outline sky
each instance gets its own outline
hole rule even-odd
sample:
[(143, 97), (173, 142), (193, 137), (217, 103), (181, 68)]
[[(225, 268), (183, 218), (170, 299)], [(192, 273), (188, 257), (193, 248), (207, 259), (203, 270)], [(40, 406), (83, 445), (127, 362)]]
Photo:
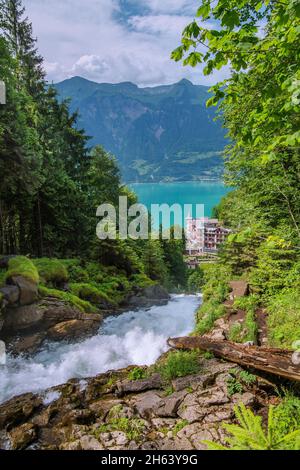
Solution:
[(27, 14), (33, 25), (34, 34), (38, 40), (38, 48), (45, 61), (44, 65), (49, 82), (58, 82), (73, 76), (80, 76), (93, 81), (115, 83), (130, 81), (140, 86), (151, 86), (174, 83), (184, 78), (191, 80), (195, 84), (211, 85), (228, 76), (228, 71), (224, 70), (207, 77), (202, 74), (201, 66), (194, 69), (169, 60), (171, 51), (179, 45), (183, 28), (193, 19), (201, 0), (43, 0), (23, 0)]

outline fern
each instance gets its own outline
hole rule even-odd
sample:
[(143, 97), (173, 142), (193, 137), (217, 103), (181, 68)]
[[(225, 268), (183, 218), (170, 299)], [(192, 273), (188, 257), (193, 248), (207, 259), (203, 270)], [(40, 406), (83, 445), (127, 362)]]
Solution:
[[(266, 431), (263, 429), (261, 417), (254, 414), (251, 410), (246, 408), (244, 404), (239, 404), (234, 408), (236, 417), (240, 425), (230, 424), (224, 424), (224, 428), (231, 436), (227, 438), (227, 442), (231, 450), (283, 450), (291, 447), (291, 445), (296, 447), (296, 443), (300, 436), (300, 429), (286, 434), (280, 437), (275, 434), (274, 432), (276, 428), (276, 422), (274, 419), (274, 407), (270, 405), (268, 416), (268, 427)], [(217, 443), (209, 441), (203, 441), (209, 450), (228, 450), (228, 448)]]

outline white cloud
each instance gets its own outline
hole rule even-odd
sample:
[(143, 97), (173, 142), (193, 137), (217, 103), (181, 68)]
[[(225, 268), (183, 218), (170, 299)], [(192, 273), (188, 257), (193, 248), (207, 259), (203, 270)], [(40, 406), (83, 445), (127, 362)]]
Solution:
[(184, 13), (188, 12), (192, 14), (195, 14), (199, 5), (199, 0), (140, 0), (131, 0), (132, 3), (141, 5), (141, 4), (145, 7), (149, 8), (152, 12), (157, 13)]
[[(138, 5), (142, 8), (142, 3), (147, 4), (153, 12), (148, 14), (141, 8), (130, 16), (130, 9), (122, 17), (121, 0), (63, 0), (49, 0), (45, 2), (38, 0), (24, 0), (28, 15), (32, 21), (34, 32), (38, 39), (38, 46), (41, 53), (45, 58), (45, 67), (50, 81), (60, 81), (75, 75), (99, 82), (112, 82), (131, 81), (141, 86), (173, 83), (183, 78), (187, 78), (197, 83), (210, 84), (216, 82), (216, 77), (203, 77), (200, 67), (192, 69), (170, 60), (170, 53), (180, 42), (182, 28), (193, 19), (187, 14), (154, 14), (155, 9), (167, 9), (172, 3), (172, 12), (191, 3), (183, 0), (164, 0), (160, 2), (153, 0), (141, 0)], [(223, 72), (219, 72), (218, 77), (224, 78)], [(197, 1), (192, 3), (199, 5)]]
[(185, 26), (193, 20), (193, 18), (188, 16), (172, 15), (167, 15), (162, 15), (133, 16), (129, 20), (129, 24), (134, 30), (148, 33), (153, 34), (157, 33), (167, 35), (173, 35), (179, 42), (180, 34), (183, 30)]

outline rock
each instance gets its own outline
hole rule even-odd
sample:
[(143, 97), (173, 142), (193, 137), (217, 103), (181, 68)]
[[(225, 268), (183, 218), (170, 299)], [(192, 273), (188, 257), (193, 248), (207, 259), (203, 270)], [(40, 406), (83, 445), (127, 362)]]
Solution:
[(149, 390), (153, 389), (157, 389), (161, 388), (163, 384), (160, 374), (153, 374), (151, 377), (144, 379), (132, 381), (125, 381), (116, 383), (117, 390), (116, 392), (118, 396), (122, 396), (129, 393), (138, 393)]
[(124, 404), (125, 403), (121, 400), (107, 400), (99, 399), (89, 405), (89, 409), (98, 417), (100, 417), (104, 419), (110, 410), (116, 406)]
[(93, 422), (94, 416), (94, 415), (91, 410), (87, 409), (76, 409), (69, 412), (61, 419), (62, 425), (68, 426), (70, 423), (79, 424), (89, 424)]
[(41, 398), (30, 393), (17, 397), (13, 398), (0, 406), (0, 429), (12, 428), (15, 425), (30, 418), (35, 410), (41, 406), (42, 402)]
[(13, 285), (8, 285), (1, 288), (0, 289), (0, 295), (2, 294), (4, 298), (8, 305), (12, 305), (18, 303), (20, 294), (19, 288), (17, 286)]
[(94, 451), (100, 450), (104, 450), (104, 448), (97, 439), (93, 436), (89, 435), (85, 435), (79, 440), (80, 444), (81, 450)]
[(18, 287), (20, 292), (19, 303), (22, 306), (30, 305), (36, 301), (38, 297), (38, 286), (36, 282), (21, 276), (13, 276), (10, 280), (11, 283)]
[(26, 306), (15, 308), (7, 308), (5, 315), (5, 319), (3, 327), (3, 330), (8, 333), (16, 333), (21, 332), (25, 330), (29, 330), (38, 326), (42, 321), (44, 317), (44, 311), (38, 303), (33, 305)]
[(129, 441), (125, 433), (120, 431), (113, 431), (115, 432), (111, 432), (111, 436), (114, 440), (117, 446), (122, 446), (122, 447), (126, 445)]
[(205, 374), (201, 373), (203, 374), (190, 375), (185, 377), (178, 378), (172, 381), (172, 386), (175, 391), (181, 391), (186, 389), (190, 387), (195, 388), (204, 388), (213, 383), (213, 382), (215, 378), (215, 374)]
[(179, 406), (181, 403), (186, 393), (178, 392), (162, 400), (155, 406), (154, 407), (153, 411), (156, 416), (161, 417), (176, 417)]
[(0, 257), (0, 269), (7, 269), (9, 264), (9, 261), (17, 256), (18, 255), (7, 255), (9, 256), (4, 256)]
[(254, 407), (257, 401), (255, 395), (249, 392), (245, 392), (247, 393), (239, 394), (234, 394), (231, 398), (231, 399), (235, 404), (242, 403), (247, 407)]
[(247, 295), (249, 291), (249, 286), (247, 282), (243, 281), (231, 281), (229, 284), (231, 289), (230, 298), (230, 300), (233, 300), (237, 298), (243, 297)]
[(9, 344), (9, 349), (15, 354), (32, 354), (36, 352), (43, 342), (45, 338), (46, 334), (47, 333), (36, 333), (34, 334), (22, 337), (18, 337)]
[(86, 321), (80, 320), (68, 320), (70, 321), (62, 322), (57, 324), (53, 327), (49, 329), (47, 333), (47, 337), (51, 340), (55, 341), (68, 340), (78, 339), (84, 336), (93, 334), (98, 330), (99, 324), (95, 321), (90, 320)]
[(9, 433), (10, 440), (11, 442), (11, 446), (13, 450), (20, 450), (24, 449), (36, 439), (36, 431), (34, 425), (29, 423), (26, 423), (16, 428)]
[(127, 305), (134, 308), (150, 307), (154, 305), (165, 305), (169, 301), (170, 297), (166, 289), (158, 285), (154, 285), (146, 288), (142, 290), (137, 294), (128, 298)]
[(148, 391), (140, 395), (134, 404), (134, 407), (137, 413), (143, 418), (149, 418), (151, 415), (155, 406), (159, 404), (161, 402), (161, 398), (157, 393), (152, 391)]
[(80, 440), (75, 440), (77, 441), (69, 442), (65, 443), (60, 446), (60, 450), (67, 451), (77, 451), (82, 450)]

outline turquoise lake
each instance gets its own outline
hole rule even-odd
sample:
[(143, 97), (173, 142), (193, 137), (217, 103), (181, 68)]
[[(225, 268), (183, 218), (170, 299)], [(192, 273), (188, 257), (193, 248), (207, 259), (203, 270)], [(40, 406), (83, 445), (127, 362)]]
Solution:
[[(152, 204), (167, 204), (171, 206), (174, 204), (180, 204), (182, 207), (187, 204), (193, 204), (193, 216), (196, 216), (196, 204), (204, 205), (204, 215), (210, 217), (213, 209), (220, 201), (222, 197), (226, 195), (231, 189), (224, 186), (223, 182), (210, 182), (202, 181), (200, 182), (187, 182), (165, 183), (149, 183), (131, 184), (130, 187), (135, 191), (139, 198), (139, 202), (145, 205), (150, 210)], [(155, 221), (153, 222), (156, 229), (160, 222)], [(171, 219), (171, 225), (173, 222)]]

